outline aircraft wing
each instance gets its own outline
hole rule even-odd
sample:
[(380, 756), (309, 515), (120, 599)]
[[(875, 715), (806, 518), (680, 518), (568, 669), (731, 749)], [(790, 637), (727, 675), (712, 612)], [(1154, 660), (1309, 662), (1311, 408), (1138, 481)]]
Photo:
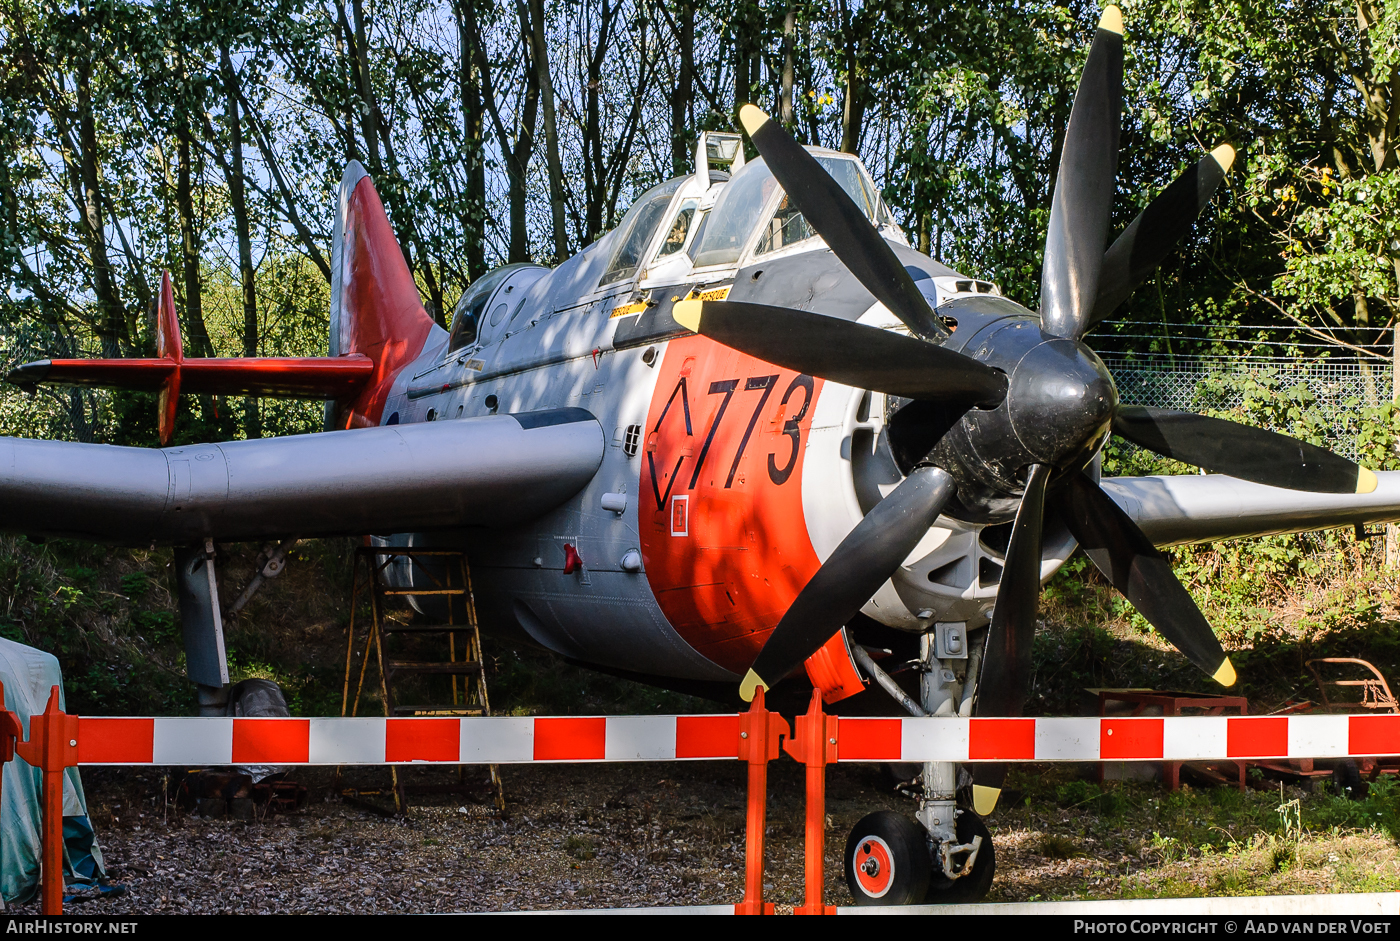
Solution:
[(204, 540), (227, 541), (438, 530), (477, 525), (504, 525), (538, 517), (578, 492), (600, 467), (606, 442), (599, 422), (583, 408), (563, 409), (156, 449), (0, 437), (0, 530), (31, 535), (73, 537), (123, 545), (192, 545)]
[(1369, 494), (1330, 494), (1286, 490), (1243, 481), (1223, 474), (1103, 478), (1100, 485), (1157, 546), (1198, 543), (1400, 520), (1400, 472), (1377, 472), (1378, 486)]

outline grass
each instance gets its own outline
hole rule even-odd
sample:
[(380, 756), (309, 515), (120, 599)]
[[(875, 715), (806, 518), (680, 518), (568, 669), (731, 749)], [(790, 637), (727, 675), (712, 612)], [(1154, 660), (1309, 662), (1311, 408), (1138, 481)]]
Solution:
[(1073, 767), (1019, 768), (1008, 783), (1022, 792), (1016, 806), (999, 808), (991, 819), (1001, 873), (992, 895), (1005, 900), (1044, 899), (1136, 898), (1386, 891), (1400, 890), (1400, 786), (1390, 777), (1379, 777), (1364, 800), (1350, 800), (1321, 789), (1313, 793), (1274, 784), (1243, 792), (1230, 788), (1163, 790), (1159, 784), (1112, 783), (1102, 786), (1073, 778)]

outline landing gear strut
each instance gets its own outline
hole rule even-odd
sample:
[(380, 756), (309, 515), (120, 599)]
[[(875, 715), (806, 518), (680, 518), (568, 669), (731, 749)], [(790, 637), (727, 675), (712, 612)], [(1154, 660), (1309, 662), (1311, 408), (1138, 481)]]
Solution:
[[(990, 834), (981, 819), (970, 807), (958, 807), (959, 767), (952, 762), (925, 762), (922, 775), (922, 793), (916, 818), (928, 835), (932, 869), (927, 901), (933, 903), (973, 902), (982, 899), (990, 889), (995, 869), (995, 857)], [(980, 665), (981, 644), (969, 648), (964, 624), (939, 624), (921, 637), (920, 678), (921, 703), (926, 715), (966, 716), (971, 714), (975, 681)], [(956, 669), (964, 667), (963, 683), (959, 683)]]
[[(919, 807), (914, 821), (889, 811), (874, 812), (861, 820), (851, 833), (846, 846), (845, 872), (849, 889), (859, 905), (976, 902), (988, 894), (995, 874), (995, 853), (987, 826), (969, 805), (959, 806), (960, 780), (960, 768), (953, 762), (925, 762), (920, 777)], [(981, 643), (969, 643), (963, 624), (940, 624), (922, 637), (919, 668), (921, 673), (919, 703), (906, 696), (895, 698), (916, 716), (970, 716), (981, 657)], [(869, 657), (859, 657), (860, 664), (887, 690), (897, 685)], [(922, 853), (909, 851), (910, 843), (921, 844)]]

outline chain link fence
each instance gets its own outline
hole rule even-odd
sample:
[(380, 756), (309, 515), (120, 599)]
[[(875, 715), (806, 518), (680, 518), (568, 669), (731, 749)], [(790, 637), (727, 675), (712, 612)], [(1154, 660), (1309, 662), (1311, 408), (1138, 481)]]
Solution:
[[(1375, 359), (1328, 357), (1309, 358), (1145, 355), (1108, 355), (1101, 357), (1117, 383), (1121, 401), (1128, 404), (1195, 411), (1243, 412), (1253, 424), (1263, 424), (1283, 433), (1291, 430), (1284, 419), (1290, 407), (1315, 410), (1326, 420), (1326, 446), (1353, 459), (1357, 458), (1356, 429), (1360, 409), (1392, 401), (1393, 373), (1389, 363)], [(1259, 408), (1272, 397), (1279, 407)]]

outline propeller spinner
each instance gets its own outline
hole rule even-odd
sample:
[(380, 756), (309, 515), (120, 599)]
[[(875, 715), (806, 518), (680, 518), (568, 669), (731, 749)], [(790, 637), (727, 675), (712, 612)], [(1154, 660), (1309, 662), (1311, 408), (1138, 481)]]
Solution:
[[(1368, 493), (1376, 487), (1375, 475), (1343, 457), (1271, 432), (1189, 413), (1120, 406), (1112, 377), (1082, 338), (1162, 262), (1207, 203), (1233, 160), (1234, 150), (1223, 144), (1165, 189), (1105, 253), (1118, 152), (1123, 54), (1121, 14), (1111, 5), (1102, 14), (1076, 95), (1061, 160), (1046, 240), (1040, 314), (1003, 318), (954, 349), (942, 323), (877, 229), (808, 152), (755, 106), (744, 106), (741, 121), (779, 183), (838, 258), (914, 335), (909, 337), (801, 311), (732, 302), (690, 301), (675, 304), (674, 318), (691, 330), (759, 358), (844, 384), (910, 399), (889, 423), (892, 445), (908, 476), (846, 536), (802, 591), (772, 633), (740, 686), (745, 701), (791, 672), (849, 621), (915, 547), (941, 513), (1014, 521), (974, 706), (978, 715), (1021, 715), (1029, 692), (1045, 511), (1054, 507), (1092, 561), (1163, 637), (1222, 685), (1233, 685), (1236, 675), (1216, 636), (1164, 556), (1084, 471), (1112, 432), (1161, 454), (1258, 483), (1309, 491)], [(994, 803), (1002, 773), (995, 767), (979, 767), (977, 804)]]

